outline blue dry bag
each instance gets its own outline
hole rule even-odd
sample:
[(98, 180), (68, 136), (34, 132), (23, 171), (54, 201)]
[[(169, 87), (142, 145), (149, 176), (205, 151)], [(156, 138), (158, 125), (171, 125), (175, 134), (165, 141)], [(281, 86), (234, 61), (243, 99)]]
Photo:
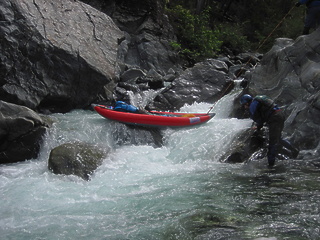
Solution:
[(137, 113), (138, 112), (138, 108), (132, 105), (130, 105), (122, 101), (117, 101), (115, 105), (114, 110), (118, 111), (127, 112)]

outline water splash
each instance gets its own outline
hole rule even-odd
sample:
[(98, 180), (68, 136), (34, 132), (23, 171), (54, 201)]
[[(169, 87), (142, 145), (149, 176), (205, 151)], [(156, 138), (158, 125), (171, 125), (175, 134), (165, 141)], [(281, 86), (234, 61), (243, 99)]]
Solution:
[[(219, 159), (237, 133), (250, 125), (251, 120), (228, 119), (228, 111), (232, 106), (236, 93), (232, 93), (222, 98), (212, 111), (219, 115), (205, 124), (200, 126), (182, 129), (164, 129), (164, 146), (156, 148), (146, 144), (114, 146), (114, 122), (109, 121), (90, 111), (75, 111), (70, 113), (53, 115), (54, 124), (45, 139), (39, 158), (25, 162), (0, 166), (1, 217), (0, 222), (1, 239), (164, 239), (251, 239), (270, 236), (289, 237), (290, 233), (305, 239), (315, 239), (319, 236), (318, 173), (313, 170), (307, 176), (292, 163), (285, 172), (282, 168), (272, 173), (266, 169), (253, 169), (241, 164), (232, 165), (219, 163)], [(91, 181), (86, 182), (76, 177), (55, 175), (47, 171), (47, 162), (50, 149), (65, 142), (73, 140), (86, 141), (104, 147), (111, 147), (113, 150), (94, 174)], [(180, 111), (205, 112), (210, 108), (210, 104), (201, 103), (183, 107)]]
[(137, 106), (140, 108), (145, 108), (145, 106), (155, 98), (155, 96), (163, 89), (157, 90), (150, 89), (150, 90), (138, 92), (139, 93), (133, 93), (132, 91), (128, 91), (128, 93), (130, 100), (130, 104)]

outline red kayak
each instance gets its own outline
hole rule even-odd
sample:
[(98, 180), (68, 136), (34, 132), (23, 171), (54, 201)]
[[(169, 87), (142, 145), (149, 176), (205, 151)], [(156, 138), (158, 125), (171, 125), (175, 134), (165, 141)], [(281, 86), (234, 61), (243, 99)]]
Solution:
[(116, 111), (110, 107), (102, 105), (95, 105), (94, 107), (95, 111), (105, 118), (127, 124), (157, 127), (183, 127), (197, 125), (208, 121), (215, 116), (215, 113), (180, 113), (168, 112), (150, 111), (149, 114), (143, 114), (126, 112)]

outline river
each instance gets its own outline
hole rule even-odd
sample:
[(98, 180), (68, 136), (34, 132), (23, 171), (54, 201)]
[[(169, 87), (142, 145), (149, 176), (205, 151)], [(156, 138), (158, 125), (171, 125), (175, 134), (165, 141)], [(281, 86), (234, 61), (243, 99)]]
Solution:
[[(122, 124), (109, 121), (92, 111), (78, 110), (65, 114), (52, 114), (53, 125), (45, 137), (39, 158), (20, 163), (1, 165), (0, 170), (1, 216), (0, 233), (1, 239), (88, 239), (127, 240), (177, 239), (181, 240), (196, 239), (255, 239), (263, 237), (273, 239), (320, 239), (320, 231), (319, 198), (320, 194), (319, 169), (306, 159), (304, 161), (289, 159), (277, 161), (274, 168), (268, 168), (266, 160), (262, 159), (243, 164), (228, 164), (218, 161), (228, 148), (231, 141), (238, 133), (251, 126), (251, 121), (228, 118), (236, 92), (221, 99), (212, 110), (218, 114), (206, 124), (192, 128), (170, 129), (161, 130), (164, 136), (164, 145), (158, 148), (143, 142), (148, 141), (148, 135), (141, 133)], [(92, 143), (103, 148), (110, 147), (112, 151), (93, 175), (91, 181), (85, 181), (73, 176), (53, 175), (47, 168), (48, 156), (52, 148), (66, 142), (75, 140)], [(197, 112), (207, 112), (211, 105), (201, 103), (183, 107), (180, 111)]]

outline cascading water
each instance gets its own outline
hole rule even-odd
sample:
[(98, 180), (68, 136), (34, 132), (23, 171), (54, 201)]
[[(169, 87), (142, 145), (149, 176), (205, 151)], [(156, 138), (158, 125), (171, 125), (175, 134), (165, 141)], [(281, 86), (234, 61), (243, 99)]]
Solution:
[[(94, 112), (79, 110), (64, 114), (56, 114), (52, 116), (54, 124), (45, 138), (39, 158), (24, 162), (0, 166), (1, 211), (0, 229), (1, 239), (168, 239), (254, 239), (260, 237), (276, 237), (280, 239), (319, 239), (319, 187), (318, 172), (299, 167), (297, 161), (287, 160), (271, 170), (266, 167), (266, 162), (262, 160), (260, 165), (240, 164), (231, 165), (219, 162), (232, 139), (241, 131), (251, 126), (251, 120), (228, 119), (233, 99), (239, 93), (233, 92), (220, 100), (212, 111), (218, 114), (206, 124), (192, 128), (170, 129), (162, 130), (164, 137), (163, 146), (159, 147), (144, 144), (144, 140), (151, 136), (118, 123), (109, 121)], [(63, 143), (75, 140), (82, 141), (113, 149), (88, 182), (73, 176), (53, 175), (47, 168), (48, 155), (51, 149)], [(211, 105), (202, 103), (183, 107), (182, 112), (206, 112)]]

